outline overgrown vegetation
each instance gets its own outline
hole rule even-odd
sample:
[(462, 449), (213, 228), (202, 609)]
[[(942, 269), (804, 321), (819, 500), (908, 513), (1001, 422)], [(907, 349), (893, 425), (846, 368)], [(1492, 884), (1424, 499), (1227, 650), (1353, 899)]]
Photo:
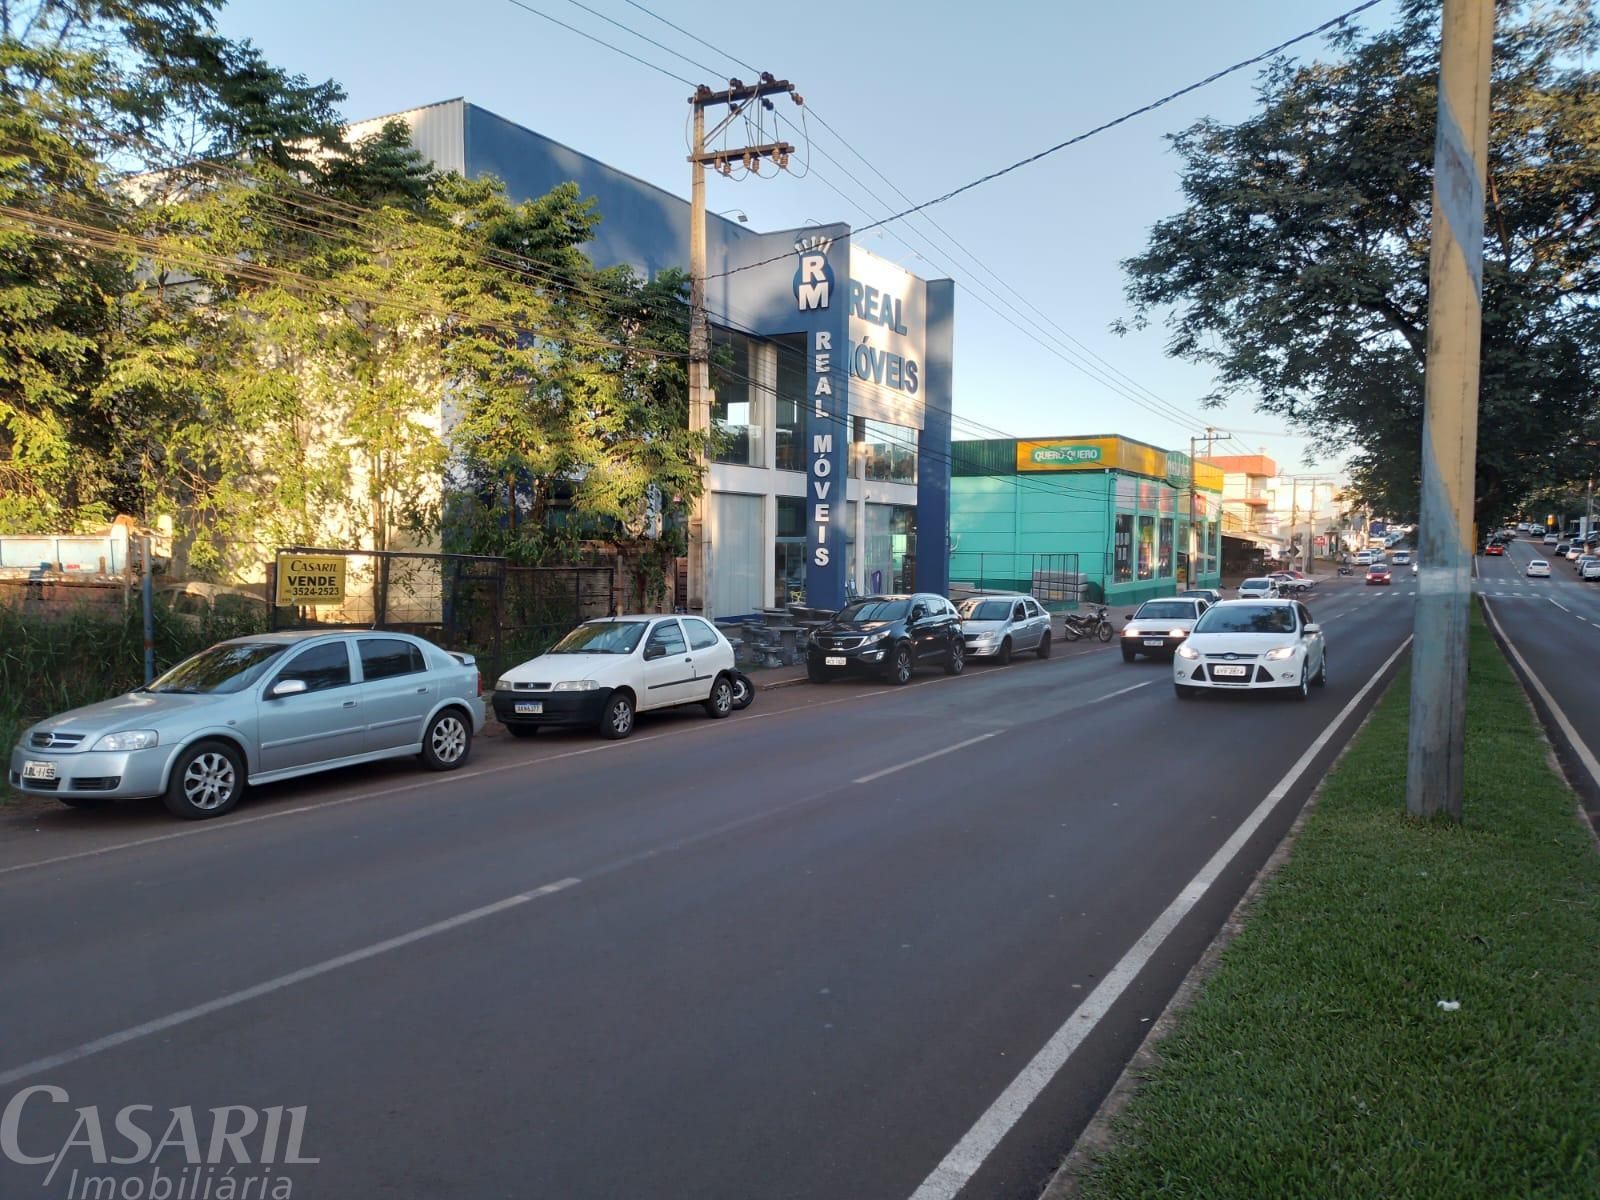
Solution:
[(1472, 633), (1464, 821), (1459, 827), (1414, 822), (1403, 811), (1409, 682), (1403, 672), (1327, 785), (1281, 873), (1267, 886), (1243, 930), (1171, 1037), (1120, 1122), (1121, 1140), (1083, 1193), (1098, 1200), (1152, 1197), (1561, 1197), (1600, 1197), (1600, 858), (1505, 660), (1478, 618)]

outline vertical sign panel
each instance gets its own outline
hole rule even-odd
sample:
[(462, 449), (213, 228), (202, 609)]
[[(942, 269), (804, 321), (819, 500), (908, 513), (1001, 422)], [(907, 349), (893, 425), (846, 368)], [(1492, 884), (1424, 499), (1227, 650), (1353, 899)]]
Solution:
[(843, 368), (846, 349), (841, 333), (845, 322), (838, 316), (837, 275), (830, 260), (833, 238), (815, 237), (796, 242), (797, 263), (793, 283), (797, 307), (802, 315), (807, 347), (807, 388), (809, 399), (806, 424), (806, 596), (808, 605), (835, 610), (843, 605), (847, 554), (849, 420)]

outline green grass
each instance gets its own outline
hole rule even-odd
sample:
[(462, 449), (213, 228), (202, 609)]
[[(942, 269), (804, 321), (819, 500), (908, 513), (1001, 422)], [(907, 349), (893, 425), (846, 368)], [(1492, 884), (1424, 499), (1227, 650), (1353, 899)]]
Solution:
[[(1412, 821), (1403, 814), (1409, 676), (1402, 673), (1330, 781), (1281, 872), (1270, 882), (1196, 1002), (1158, 1050), (1159, 1064), (1118, 1120), (1116, 1144), (1082, 1188), (1087, 1197), (1418, 1197), (1600, 1197), (1600, 857), (1576, 815), (1573, 795), (1546, 762), (1546, 746), (1505, 661), (1475, 612), (1471, 648), (1464, 822), (1458, 827)], [(1438, 1000), (1460, 1001), (1459, 1012), (1441, 1011)]]

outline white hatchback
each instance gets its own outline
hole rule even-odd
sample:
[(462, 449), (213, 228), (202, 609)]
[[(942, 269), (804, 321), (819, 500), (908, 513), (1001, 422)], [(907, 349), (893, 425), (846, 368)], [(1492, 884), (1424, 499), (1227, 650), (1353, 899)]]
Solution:
[(1528, 564), (1526, 571), (1526, 577), (1549, 577), (1551, 573), (1550, 563), (1543, 559), (1533, 559)]
[(1288, 690), (1303, 700), (1309, 695), (1310, 684), (1325, 685), (1328, 678), (1324, 635), (1304, 604), (1294, 600), (1226, 601), (1209, 609), (1174, 654), (1174, 687), (1179, 699), (1189, 699), (1203, 691)]
[(593, 619), (577, 627), (547, 652), (505, 672), (496, 683), (493, 704), (496, 717), (516, 736), (532, 736), (541, 726), (596, 727), (609, 739), (626, 738), (633, 730), (636, 712), (701, 703), (712, 718), (726, 717), (733, 709), (734, 651), (717, 628), (700, 617), (644, 614)]

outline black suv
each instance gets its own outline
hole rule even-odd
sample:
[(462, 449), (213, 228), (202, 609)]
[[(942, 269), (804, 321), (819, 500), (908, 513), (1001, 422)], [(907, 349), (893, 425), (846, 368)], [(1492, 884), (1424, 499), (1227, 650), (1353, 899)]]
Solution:
[(874, 596), (854, 601), (810, 635), (807, 644), (807, 675), (814, 684), (852, 672), (880, 674), (896, 684), (909, 684), (916, 664), (940, 661), (949, 675), (960, 674), (964, 668), (964, 647), (959, 616), (949, 601), (935, 594)]

